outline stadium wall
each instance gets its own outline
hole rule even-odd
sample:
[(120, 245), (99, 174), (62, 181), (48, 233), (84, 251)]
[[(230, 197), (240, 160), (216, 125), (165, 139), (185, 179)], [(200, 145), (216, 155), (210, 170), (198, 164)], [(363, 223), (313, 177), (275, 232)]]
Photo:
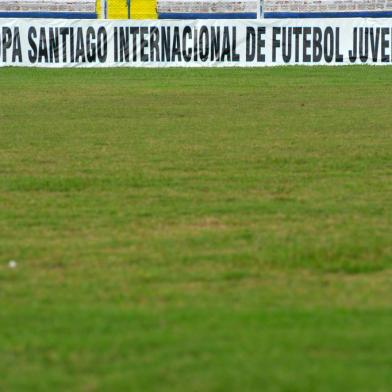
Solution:
[(157, 11), (159, 19), (176, 19), (180, 20), (199, 19), (255, 19), (259, 16), (260, 0), (186, 0), (157, 0)]
[(269, 18), (337, 18), (360, 17), (392, 17), (392, 0), (157, 0), (158, 17), (161, 19), (252, 19), (260, 17)]
[[(325, 18), (370, 17), (377, 18), (392, 17), (392, 0), (130, 0), (131, 7), (130, 12), (131, 19), (175, 19), (179, 20), (202, 19), (254, 19), (262, 17), (275, 19), (290, 18)], [(27, 18), (95, 19), (102, 16), (101, 7), (103, 0), (0, 0), (0, 17)], [(105, 0), (107, 4), (107, 10), (106, 17), (110, 19), (129, 19), (127, 0)]]
[(264, 3), (264, 18), (288, 18), (345, 18), (362, 17), (383, 18), (392, 16), (392, 0), (266, 0)]
[(96, 0), (0, 0), (0, 18), (50, 18), (73, 19), (97, 19), (96, 8)]
[[(51, 18), (74, 19), (94, 19), (102, 17), (102, 0), (0, 0), (0, 18)], [(156, 6), (157, 8), (156, 0), (131, 0), (131, 8), (130, 10), (132, 19), (157, 19)], [(128, 19), (128, 9), (126, 0), (107, 0), (108, 19)]]

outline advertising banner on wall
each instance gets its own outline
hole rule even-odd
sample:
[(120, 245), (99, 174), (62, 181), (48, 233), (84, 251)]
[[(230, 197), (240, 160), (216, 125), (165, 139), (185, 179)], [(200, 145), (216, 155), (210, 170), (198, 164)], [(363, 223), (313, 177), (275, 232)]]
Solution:
[(383, 65), (392, 63), (392, 19), (368, 19), (355, 18), (349, 19), (240, 20), (150, 21), (119, 21), (36, 19), (0, 19), (0, 66), (51, 67), (181, 67), (233, 66), (250, 67), (286, 65), (330, 65), (365, 64)]

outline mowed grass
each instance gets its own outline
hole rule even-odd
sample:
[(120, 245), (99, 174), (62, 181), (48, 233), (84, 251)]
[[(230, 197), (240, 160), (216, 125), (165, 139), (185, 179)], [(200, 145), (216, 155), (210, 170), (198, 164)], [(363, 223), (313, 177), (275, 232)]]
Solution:
[[(137, 70), (0, 70), (0, 391), (391, 391), (392, 384), (392, 69), (363, 67), (313, 68), (294, 67), (269, 69)], [(8, 260), (17, 260), (17, 269), (9, 269)]]

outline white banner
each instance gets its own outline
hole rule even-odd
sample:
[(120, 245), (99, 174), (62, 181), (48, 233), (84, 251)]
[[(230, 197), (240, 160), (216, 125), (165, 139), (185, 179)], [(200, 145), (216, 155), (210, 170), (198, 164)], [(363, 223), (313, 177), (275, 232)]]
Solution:
[(252, 66), (299, 65), (390, 64), (392, 60), (392, 19), (357, 19), (346, 19), (245, 20), (147, 21), (127, 21), (16, 19), (0, 19), (0, 66), (57, 67), (159, 67)]

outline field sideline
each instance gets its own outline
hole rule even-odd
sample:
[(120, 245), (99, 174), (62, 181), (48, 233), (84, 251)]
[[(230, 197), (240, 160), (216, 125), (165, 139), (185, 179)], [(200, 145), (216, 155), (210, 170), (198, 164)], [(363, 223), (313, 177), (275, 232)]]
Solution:
[[(389, 67), (292, 67), (268, 69), (176, 69), (52, 70), (0, 69), (0, 391), (289, 391), (391, 391), (392, 383), (392, 79)], [(17, 260), (16, 269), (8, 268), (9, 260)]]

